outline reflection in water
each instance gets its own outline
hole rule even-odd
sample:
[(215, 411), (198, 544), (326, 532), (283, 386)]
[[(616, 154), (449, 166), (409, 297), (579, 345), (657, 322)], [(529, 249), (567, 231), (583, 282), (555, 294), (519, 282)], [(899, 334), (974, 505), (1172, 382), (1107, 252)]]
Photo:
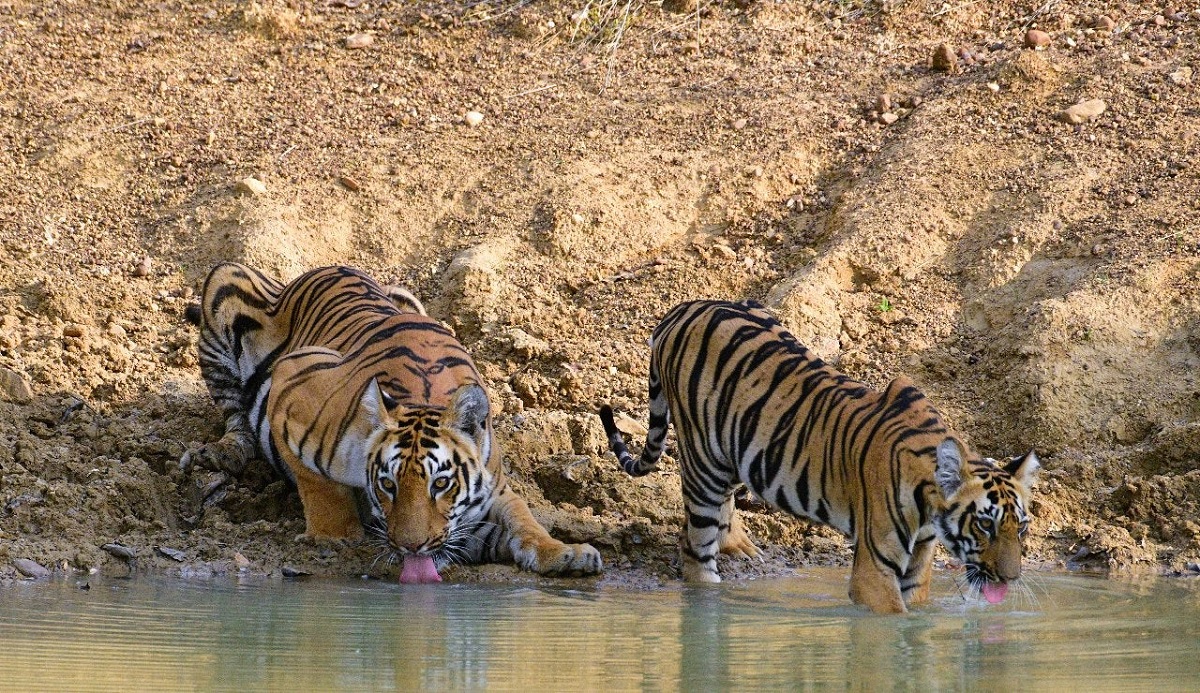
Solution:
[(874, 616), (847, 603), (844, 570), (815, 570), (802, 578), (640, 592), (469, 585), (402, 585), (343, 581), (269, 582), (248, 585), (155, 580), (107, 581), (83, 592), (70, 583), (27, 583), (0, 590), (0, 673), (6, 689), (58, 688), (128, 689), (131, 682), (152, 689), (361, 689), (380, 690), (531, 689), (772, 689), (823, 686), (863, 690), (883, 687), (998, 690), (1028, 688), (1196, 689), (1200, 675), (1200, 580), (1119, 582), (1060, 575), (1038, 575), (1038, 601), (1001, 608), (962, 601), (947, 578), (934, 584), (940, 600), (906, 616)]

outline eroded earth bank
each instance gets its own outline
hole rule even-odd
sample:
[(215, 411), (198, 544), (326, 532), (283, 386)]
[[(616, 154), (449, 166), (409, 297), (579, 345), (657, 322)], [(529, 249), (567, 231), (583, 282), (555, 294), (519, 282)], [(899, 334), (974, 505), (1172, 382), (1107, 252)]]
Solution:
[[(622, 2), (153, 2), (0, 0), (0, 517), (0, 580), (18, 579), (26, 560), (60, 573), (154, 571), (196, 576), (232, 573), (279, 576), (282, 569), (395, 579), (397, 570), (368, 545), (337, 550), (294, 542), (304, 525), (296, 493), (261, 467), (240, 478), (176, 468), (187, 448), (221, 435), (221, 421), (199, 378), (195, 331), (181, 316), (206, 271), (218, 260), (241, 260), (289, 279), (316, 265), (348, 263), (413, 289), (474, 353), (490, 386), (513, 480), (557, 537), (596, 544), (609, 569), (599, 580), (652, 584), (675, 579), (680, 496), (674, 464), (641, 480), (624, 477), (606, 452), (595, 406), (612, 401), (637, 446), (646, 420), (647, 335), (671, 304), (698, 297), (759, 298), (817, 352), (874, 387), (903, 372), (916, 380), (977, 449), (997, 457), (1035, 448), (1044, 460), (1027, 559), (1036, 564), (1192, 574), (1200, 557), (1200, 273), (1200, 13), (1149, 2), (1026, 2)], [(722, 562), (726, 576), (786, 575), (807, 564), (845, 563), (849, 551), (841, 537), (779, 514), (750, 509), (747, 521), (767, 560)], [(450, 579), (536, 580), (504, 566), (449, 570)], [(1065, 109), (1097, 98), (1082, 115)]]

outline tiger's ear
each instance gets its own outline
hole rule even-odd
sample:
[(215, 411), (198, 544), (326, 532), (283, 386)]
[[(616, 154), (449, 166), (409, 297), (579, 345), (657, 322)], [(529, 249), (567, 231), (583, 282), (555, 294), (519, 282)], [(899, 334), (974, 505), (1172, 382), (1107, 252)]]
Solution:
[(954, 437), (947, 437), (938, 447), (936, 453), (936, 462), (935, 479), (944, 498), (950, 498), (959, 489), (963, 482), (970, 474), (969, 468), (963, 463), (964, 451), (960, 443)]
[(376, 378), (372, 378), (361, 399), (361, 405), (372, 427), (377, 428), (390, 424), (393, 420), (388, 410), (395, 407), (397, 403), (395, 399), (386, 393), (380, 387)]
[(1014, 457), (1005, 464), (1004, 468), (1014, 480), (1021, 484), (1027, 489), (1031, 487), (1041, 467), (1040, 460), (1032, 449), (1026, 455)]
[(454, 415), (450, 425), (473, 438), (477, 437), (486, 424), (490, 413), (490, 404), (485, 390), (479, 384), (470, 384), (459, 387), (455, 392), (448, 409)]

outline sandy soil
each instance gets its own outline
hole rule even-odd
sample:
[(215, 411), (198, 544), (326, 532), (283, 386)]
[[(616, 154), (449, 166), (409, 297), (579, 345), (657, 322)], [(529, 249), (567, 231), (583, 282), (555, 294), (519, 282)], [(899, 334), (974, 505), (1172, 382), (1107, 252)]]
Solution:
[[(1200, 13), (1136, 2), (825, 2), (563, 1), (509, 2), (154, 2), (0, 0), (0, 497), (0, 581), (31, 560), (54, 571), (166, 571), (195, 577), (236, 571), (396, 575), (368, 546), (335, 551), (294, 542), (304, 526), (296, 494), (262, 468), (237, 479), (176, 469), (181, 453), (220, 434), (221, 423), (198, 375), (194, 331), (181, 316), (207, 268), (221, 259), (244, 261), (288, 278), (319, 264), (348, 263), (413, 289), (476, 355), (495, 399), (514, 481), (559, 538), (596, 544), (610, 569), (599, 581), (673, 581), (680, 495), (674, 465), (639, 481), (623, 477), (605, 451), (595, 406), (606, 400), (630, 415), (630, 433), (646, 420), (647, 334), (665, 310), (682, 299), (755, 297), (769, 304), (804, 341), (852, 375), (879, 387), (900, 372), (913, 376), (976, 448), (995, 457), (1035, 448), (1045, 461), (1028, 555), (1031, 563), (1191, 573), (1200, 557), (1200, 273)], [(849, 550), (833, 532), (757, 509), (747, 519), (768, 560), (724, 563), (726, 576), (783, 575), (807, 563), (845, 563)], [(503, 566), (451, 570), (452, 579), (536, 580)], [(1063, 110), (1096, 98), (1107, 108), (1073, 125)]]

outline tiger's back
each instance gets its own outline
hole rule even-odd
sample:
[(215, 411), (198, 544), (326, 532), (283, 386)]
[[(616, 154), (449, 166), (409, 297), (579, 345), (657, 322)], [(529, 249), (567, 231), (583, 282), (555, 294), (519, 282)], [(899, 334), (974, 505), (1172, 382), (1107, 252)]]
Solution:
[[(758, 304), (700, 301), (682, 304), (669, 311), (653, 333), (649, 384), (651, 425), (640, 460), (630, 456), (607, 408), (601, 412), (613, 451), (627, 472), (637, 476), (653, 470), (663, 450), (668, 422), (675, 424), (686, 516), (681, 545), (685, 580), (719, 582), (716, 565), (717, 552), (754, 556), (759, 552), (741, 527), (732, 496), (743, 483), (772, 506), (837, 528), (856, 544), (850, 596), (878, 611), (904, 611), (905, 602), (922, 600), (927, 594), (934, 538), (939, 535), (952, 551), (967, 559), (981, 555), (955, 536), (950, 523), (933, 521), (949, 512), (977, 512), (986, 504), (1004, 518), (1006, 547), (1015, 543), (1017, 526), (1024, 527), (1027, 487), (1038, 462), (1031, 454), (1028, 468), (1014, 468), (1014, 474), (970, 457), (965, 445), (948, 431), (935, 408), (909, 380), (899, 377), (881, 392), (870, 389), (817, 358)], [(963, 483), (984, 475), (996, 475), (995, 483), (1016, 489), (995, 503), (954, 502), (955, 491), (968, 486), (975, 495), (983, 485)], [(984, 570), (992, 581), (1015, 579), (1008, 559), (1004, 576)], [(977, 549), (994, 542), (975, 542)]]
[[(209, 273), (201, 293), (199, 357), (202, 373), (212, 396), (225, 415), (227, 435), (199, 451), (209, 465), (237, 473), (258, 453), (280, 472), (291, 475), (272, 445), (266, 404), (275, 365), (281, 356), (309, 347), (327, 348), (343, 354), (363, 354), (372, 346), (379, 347), (398, 333), (428, 332), (420, 338), (428, 346), (452, 351), (450, 372), (463, 381), (479, 382), (478, 375), (462, 348), (444, 326), (424, 316), (424, 307), (410, 293), (398, 287), (381, 286), (357, 269), (339, 266), (320, 268), (307, 272), (286, 286), (259, 271), (237, 263), (221, 263)], [(420, 391), (418, 387), (395, 376), (388, 381), (401, 392)], [(348, 388), (339, 388), (330, 394), (349, 392)]]

